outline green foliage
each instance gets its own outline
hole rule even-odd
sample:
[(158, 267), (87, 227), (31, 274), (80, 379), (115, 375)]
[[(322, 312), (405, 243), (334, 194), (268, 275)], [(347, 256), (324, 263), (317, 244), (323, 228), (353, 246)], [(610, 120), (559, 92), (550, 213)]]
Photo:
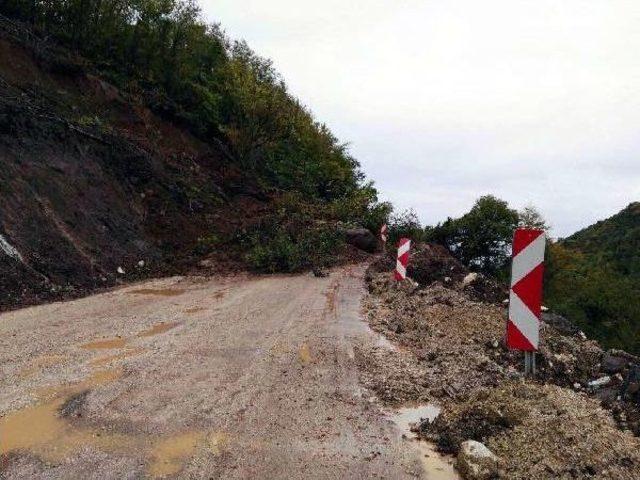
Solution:
[[(244, 41), (230, 42), (219, 26), (203, 23), (195, 0), (70, 0), (60, 1), (6, 0), (0, 3), (0, 13), (29, 23), (37, 34), (56, 40), (89, 60), (100, 73), (118, 86), (121, 91), (142, 99), (157, 113), (187, 128), (198, 137), (214, 145), (224, 155), (225, 169), (241, 175), (237, 180), (250, 194), (261, 193), (263, 198), (276, 198), (277, 213), (240, 238), (250, 264), (259, 271), (296, 271), (312, 266), (330, 264), (341, 245), (337, 233), (338, 223), (361, 225), (377, 231), (391, 212), (390, 204), (378, 202), (377, 192), (371, 183), (365, 183), (359, 164), (326, 126), (316, 121), (311, 113), (291, 94), (270, 61), (255, 54)], [(215, 199), (204, 198), (203, 193), (185, 187), (192, 208), (215, 204)], [(203, 247), (220, 243), (216, 237), (214, 242), (201, 241)], [(328, 222), (323, 227), (318, 221)]]
[(605, 347), (624, 349), (636, 354), (640, 354), (640, 289), (635, 281), (627, 276), (623, 276), (609, 265), (594, 263), (590, 256), (559, 243), (549, 246), (546, 259), (545, 272), (545, 303), (578, 324), (590, 337), (598, 339)]
[(443, 223), (425, 230), (426, 239), (446, 246), (461, 262), (470, 267), (491, 275), (504, 274), (505, 268), (508, 264), (510, 255), (513, 233), (519, 222), (518, 212), (510, 208), (507, 203), (491, 195), (487, 195), (478, 199), (470, 211), (461, 217), (456, 219), (449, 218)]
[(575, 234), (563, 241), (566, 246), (580, 251), (590, 258), (591, 263), (608, 264), (616, 271), (623, 275), (633, 277), (640, 280), (640, 202), (635, 202), (611, 218), (599, 222)]
[(543, 217), (541, 213), (532, 205), (528, 205), (518, 212), (519, 217), (518, 226), (520, 227), (536, 229), (541, 230), (548, 231), (550, 228), (546, 221)]
[(35, 2), (31, 0), (7, 0), (0, 3), (0, 13), (27, 21), (41, 34), (51, 36), (91, 60), (96, 67), (123, 90), (143, 96), (155, 111), (182, 123), (203, 139), (224, 147), (227, 160), (244, 175), (244, 182), (268, 192), (297, 191), (310, 198), (327, 201), (347, 198), (372, 187), (362, 184), (363, 177), (358, 164), (325, 125), (316, 122), (310, 112), (291, 95), (270, 61), (256, 55), (245, 42), (231, 42), (217, 25), (208, 25), (201, 20), (200, 11), (194, 0), (68, 0), (57, 2)]
[(408, 209), (397, 214), (391, 215), (388, 224), (388, 240), (387, 245), (391, 248), (395, 248), (398, 242), (402, 238), (408, 238), (415, 242), (422, 241), (424, 238), (424, 232), (419, 219), (414, 210)]
[(546, 260), (545, 281), (545, 300), (547, 304), (574, 321), (588, 334), (602, 342), (605, 346), (624, 349), (640, 355), (640, 287), (638, 283), (640, 275), (640, 204), (634, 203), (610, 219), (599, 222), (577, 233), (565, 240), (549, 246)]
[(263, 272), (293, 272), (316, 268), (323, 268), (335, 265), (347, 247), (339, 225), (364, 226), (371, 229), (371, 225), (378, 229), (386, 220), (390, 208), (389, 204), (378, 202), (375, 189), (362, 188), (356, 195), (328, 202), (316, 202), (310, 203), (306, 197), (298, 192), (287, 192), (273, 202), (276, 213), (266, 216), (236, 239), (248, 253), (246, 259), (249, 265), (255, 270)]
[(329, 267), (336, 263), (345, 246), (344, 241), (333, 224), (314, 224), (301, 218), (287, 219), (277, 215), (263, 220), (241, 239), (247, 252), (246, 257), (247, 262), (254, 270), (267, 273), (282, 272), (296, 272), (308, 269)]

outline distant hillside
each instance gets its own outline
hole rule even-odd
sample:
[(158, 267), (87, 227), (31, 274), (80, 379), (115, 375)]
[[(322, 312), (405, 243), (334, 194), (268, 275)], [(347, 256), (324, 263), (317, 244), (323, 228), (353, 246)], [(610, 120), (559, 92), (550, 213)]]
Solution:
[(565, 246), (579, 251), (590, 257), (593, 262), (610, 265), (623, 275), (640, 276), (640, 202), (634, 202), (617, 214), (605, 220), (601, 221), (574, 234), (563, 241)]
[(607, 347), (623, 348), (636, 354), (640, 353), (640, 267), (640, 203), (636, 202), (610, 218), (599, 222), (557, 243), (550, 246), (547, 258), (545, 297), (547, 303), (576, 322), (590, 335), (598, 339)]

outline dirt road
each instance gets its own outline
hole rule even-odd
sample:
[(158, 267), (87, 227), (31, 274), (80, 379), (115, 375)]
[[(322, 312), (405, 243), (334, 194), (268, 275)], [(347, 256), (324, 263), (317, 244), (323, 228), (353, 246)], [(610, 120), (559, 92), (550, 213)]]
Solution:
[(0, 316), (0, 363), (2, 367), (0, 398), (0, 448), (5, 478), (89, 479), (160, 478), (383, 478), (413, 478), (423, 475), (419, 455), (359, 386), (353, 351), (359, 343), (378, 341), (360, 319), (364, 266), (342, 268), (323, 279), (307, 275), (217, 279), (175, 278), (152, 281), (75, 301), (26, 309)]

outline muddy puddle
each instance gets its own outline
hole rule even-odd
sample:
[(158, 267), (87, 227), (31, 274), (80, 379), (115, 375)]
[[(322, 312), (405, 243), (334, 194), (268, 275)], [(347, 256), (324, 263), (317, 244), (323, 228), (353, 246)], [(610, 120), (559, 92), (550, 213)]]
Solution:
[(298, 354), (301, 363), (305, 364), (309, 364), (312, 360), (311, 352), (307, 343), (305, 342), (300, 346)]
[(125, 347), (127, 340), (126, 338), (117, 337), (117, 338), (95, 341), (91, 342), (81, 345), (81, 348), (89, 350), (116, 349)]
[(143, 348), (130, 348), (123, 352), (116, 354), (103, 357), (99, 357), (94, 359), (90, 361), (90, 366), (101, 366), (105, 365), (127, 358), (138, 355), (144, 352), (146, 350)]
[(434, 420), (440, 414), (440, 408), (434, 405), (422, 405), (422, 406), (402, 408), (388, 413), (388, 418), (393, 421), (401, 432), (408, 438), (415, 450), (419, 453), (424, 472), (429, 480), (460, 480), (461, 478), (453, 466), (453, 459), (442, 455), (436, 451), (435, 445), (425, 441), (419, 440), (411, 430), (412, 426), (424, 419)]
[(73, 427), (63, 413), (72, 417), (75, 399), (84, 398), (89, 390), (116, 381), (123, 373), (119, 370), (98, 371), (82, 382), (71, 385), (45, 388), (38, 391), (38, 396), (42, 399), (40, 403), (5, 415), (0, 420), (0, 429), (3, 433), (3, 440), (0, 444), (0, 455), (18, 451), (29, 452), (46, 461), (60, 462), (76, 451), (87, 446), (92, 446), (103, 450), (126, 449), (130, 444), (125, 436), (105, 433), (98, 435), (90, 429)]
[(181, 324), (180, 322), (168, 322), (166, 323), (160, 323), (155, 325), (149, 329), (143, 331), (137, 334), (137, 337), (148, 337), (157, 335), (168, 331), (175, 328)]
[[(145, 461), (145, 468), (149, 478), (162, 478), (178, 474), (199, 451), (207, 450), (214, 455), (221, 455), (229, 441), (229, 437), (225, 432), (198, 431), (180, 432), (159, 437), (113, 431), (83, 422), (83, 408), (92, 391), (116, 382), (124, 375), (121, 369), (99, 370), (80, 382), (43, 388), (33, 393), (39, 398), (38, 403), (0, 417), (0, 430), (2, 437), (0, 444), (0, 458), (10, 454), (25, 454), (35, 456), (46, 462), (54, 464), (63, 462), (81, 450), (90, 449), (116, 455), (141, 454)], [(138, 352), (133, 350), (125, 353), (134, 354)]]

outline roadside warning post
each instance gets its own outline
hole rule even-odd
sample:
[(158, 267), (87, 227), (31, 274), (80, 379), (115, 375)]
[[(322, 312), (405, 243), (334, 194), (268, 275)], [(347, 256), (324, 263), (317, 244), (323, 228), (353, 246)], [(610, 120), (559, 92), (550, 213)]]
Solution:
[(386, 243), (388, 239), (388, 228), (386, 224), (384, 224), (381, 226), (380, 233), (380, 237), (383, 244), (383, 251), (386, 246)]
[(400, 281), (405, 280), (407, 271), (407, 267), (409, 260), (409, 255), (411, 243), (411, 240), (406, 238), (401, 238), (398, 245), (397, 261), (396, 266), (395, 275), (395, 280)]
[(538, 349), (539, 343), (539, 330), (541, 311), (544, 264), (545, 238), (545, 231), (534, 229), (517, 229), (514, 234), (512, 253), (512, 271), (509, 301), (509, 317), (507, 322), (506, 343), (508, 348), (525, 352), (525, 374), (535, 374), (535, 353)]

